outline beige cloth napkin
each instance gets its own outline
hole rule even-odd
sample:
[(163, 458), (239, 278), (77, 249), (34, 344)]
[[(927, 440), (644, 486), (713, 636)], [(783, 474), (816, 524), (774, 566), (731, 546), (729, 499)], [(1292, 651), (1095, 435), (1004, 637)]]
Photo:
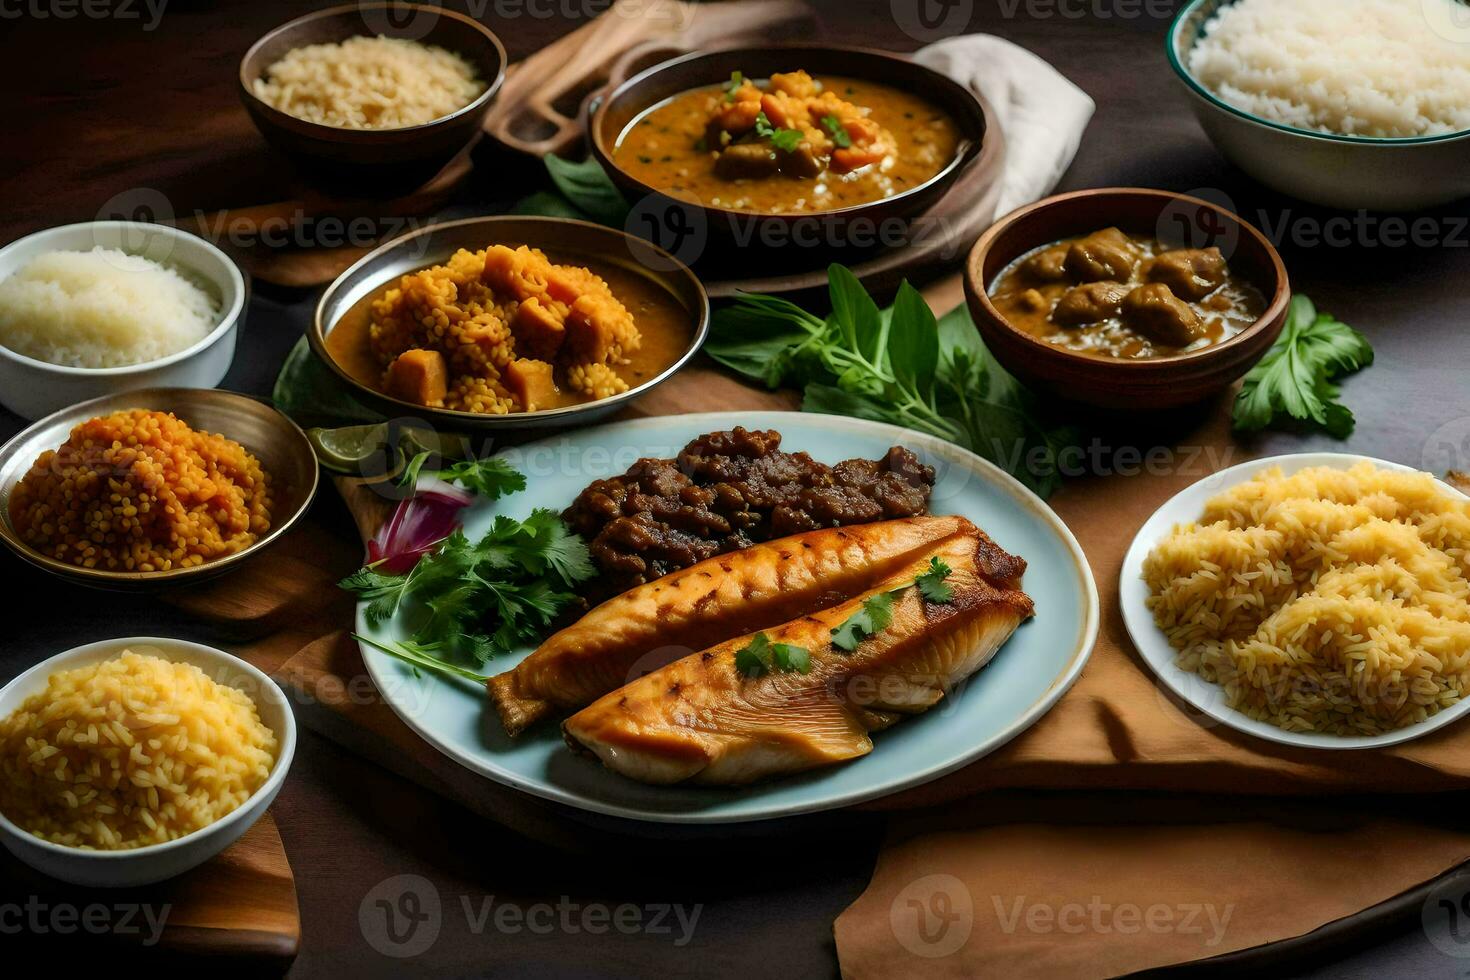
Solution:
[(944, 39), (915, 52), (914, 60), (954, 78), (984, 100), (993, 111), (1006, 140), (1006, 157), (995, 214), (999, 216), (1043, 197), (1055, 187), (1073, 160), (1087, 125), (1096, 109), (1093, 100), (1043, 59), (1016, 44), (992, 35), (975, 34)]

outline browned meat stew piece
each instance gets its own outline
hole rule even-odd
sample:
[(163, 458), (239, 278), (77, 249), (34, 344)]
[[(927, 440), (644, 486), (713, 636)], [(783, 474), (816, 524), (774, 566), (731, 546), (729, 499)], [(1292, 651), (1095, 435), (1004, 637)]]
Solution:
[(622, 476), (592, 482), (562, 515), (569, 528), (585, 537), (600, 575), (590, 583), (591, 598), (605, 598), (713, 556), (803, 531), (926, 514), (935, 474), (909, 450), (895, 446), (880, 460), (852, 459), (830, 467), (803, 453), (780, 452), (781, 435), (774, 430), (752, 431), (739, 427), (729, 431), (710, 433), (690, 442), (675, 459), (640, 459)]
[(1056, 323), (1067, 325), (1080, 325), (1093, 323), (1119, 315), (1123, 301), (1132, 287), (1117, 282), (1094, 282), (1075, 287), (1067, 291), (1057, 303), (1051, 315)]
[(714, 165), (714, 173), (723, 180), (756, 179), (777, 174), (780, 168), (776, 155), (769, 146), (761, 143), (737, 143), (729, 146), (719, 153)]
[(1124, 298), (1121, 309), (1123, 318), (1128, 326), (1158, 343), (1185, 347), (1203, 334), (1203, 325), (1198, 315), (1187, 303), (1175, 296), (1167, 286), (1161, 283), (1152, 283), (1136, 287)]
[(1030, 277), (1043, 282), (1059, 281), (1068, 278), (1065, 265), (1070, 246), (1066, 242), (1041, 250), (1026, 260), (1023, 267), (1026, 274)]
[(1137, 248), (1121, 230), (1114, 226), (1090, 234), (1071, 243), (1065, 259), (1065, 271), (1074, 279), (1080, 282), (1107, 280), (1125, 282), (1131, 278), (1139, 257)]
[(1150, 281), (1164, 283), (1179, 298), (1187, 300), (1200, 300), (1224, 283), (1227, 276), (1227, 267), (1223, 256), (1217, 246), (1203, 249), (1179, 249), (1164, 252), (1157, 257), (1148, 269), (1147, 277)]

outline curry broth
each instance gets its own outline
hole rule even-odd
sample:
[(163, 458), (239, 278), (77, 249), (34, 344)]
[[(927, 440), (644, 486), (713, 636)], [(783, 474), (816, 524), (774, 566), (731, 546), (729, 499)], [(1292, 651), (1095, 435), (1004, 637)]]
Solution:
[[(994, 307), (1013, 326), (1044, 341), (1090, 356), (1130, 360), (1175, 356), (1210, 347), (1234, 337), (1259, 319), (1267, 304), (1256, 286), (1229, 270), (1221, 257), (1217, 274), (1222, 281), (1212, 285), (1201, 278), (1193, 287), (1203, 295), (1175, 295), (1173, 289), (1165, 300), (1188, 309), (1196, 319), (1196, 335), (1185, 342), (1172, 342), (1160, 335), (1141, 331), (1123, 307), (1126, 294), (1144, 285), (1158, 291), (1163, 284), (1155, 268), (1161, 256), (1195, 255), (1209, 250), (1178, 250), (1149, 235), (1124, 235), (1135, 251), (1131, 267), (1115, 276), (1093, 276), (1064, 271), (1066, 249), (1093, 236), (1079, 236), (1035, 248), (1006, 265), (988, 290)], [(1083, 287), (1112, 291), (1116, 303), (1094, 319), (1069, 323), (1058, 315), (1068, 295)]]
[(809, 213), (835, 210), (892, 197), (926, 183), (952, 162), (959, 150), (962, 136), (955, 120), (928, 101), (881, 83), (831, 76), (818, 79), (824, 89), (867, 111), (869, 118), (892, 135), (895, 149), (882, 160), (844, 174), (828, 170), (813, 178), (783, 174), (731, 180), (715, 174), (716, 153), (703, 142), (712, 112), (724, 97), (725, 88), (717, 85), (690, 90), (647, 109), (624, 128), (611, 155), (617, 166), (630, 176), (677, 199), (734, 210), (761, 213)]
[[(614, 372), (633, 389), (656, 377), (688, 351), (693, 335), (692, 316), (674, 296), (641, 274), (610, 263), (599, 262), (580, 255), (559, 256), (551, 250), (545, 250), (554, 263), (584, 266), (603, 278), (631, 314), (642, 338), (639, 349), (628, 356), (627, 363), (617, 365)], [(400, 278), (396, 276), (348, 308), (326, 335), (324, 346), (338, 366), (352, 378), (375, 391), (385, 394), (384, 370), (375, 357), (370, 342), (372, 303), (398, 284)], [(597, 400), (557, 385), (556, 396), (550, 403), (538, 405), (536, 410), (562, 408)]]

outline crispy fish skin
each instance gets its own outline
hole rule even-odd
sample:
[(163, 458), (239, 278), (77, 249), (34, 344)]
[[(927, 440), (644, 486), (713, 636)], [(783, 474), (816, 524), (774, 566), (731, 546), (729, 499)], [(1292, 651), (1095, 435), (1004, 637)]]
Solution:
[(895, 599), (892, 623), (848, 653), (831, 646), (831, 631), (860, 609), (867, 596), (907, 585), (928, 568), (929, 554), (864, 595), (764, 632), (772, 642), (803, 646), (812, 653), (809, 673), (773, 671), (753, 680), (736, 670), (735, 655), (752, 637), (739, 637), (677, 661), (606, 696), (564, 721), (563, 736), (573, 749), (598, 756), (607, 767), (643, 783), (736, 785), (865, 756), (872, 748), (870, 733), (930, 708), (958, 683), (985, 665), (1035, 607), (1018, 585), (1025, 564), (979, 533), (946, 540), (933, 552), (950, 565), (953, 601), (942, 605), (926, 602), (917, 589), (907, 588)]
[(731, 637), (772, 626), (854, 596), (946, 538), (973, 533), (974, 525), (962, 517), (920, 517), (807, 532), (711, 558), (612, 598), (548, 639), (514, 669), (490, 679), (486, 687), (508, 733), (515, 735), (554, 710), (573, 711), (624, 685), (635, 676)]

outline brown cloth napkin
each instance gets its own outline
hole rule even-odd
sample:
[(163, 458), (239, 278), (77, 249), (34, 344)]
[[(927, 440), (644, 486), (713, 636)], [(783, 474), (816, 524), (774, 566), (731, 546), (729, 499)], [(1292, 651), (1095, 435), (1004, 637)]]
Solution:
[(1365, 921), (1329, 926), (1372, 906), (1397, 919), (1428, 918), (1429, 939), (1452, 939), (1431, 931), (1439, 897), (1459, 898), (1465, 887), (1448, 882), (1446, 895), (1410, 891), (1470, 858), (1470, 832), (1364, 812), (1361, 807), (1314, 807), (1279, 803), (1068, 795), (1037, 801), (977, 800), (944, 819), (949, 826), (894, 839), (882, 852), (869, 889), (836, 920), (835, 933), (843, 976), (851, 980), (916, 977), (1084, 978), (1117, 976), (1212, 958), (1320, 933), (1339, 944), (1367, 926)]

